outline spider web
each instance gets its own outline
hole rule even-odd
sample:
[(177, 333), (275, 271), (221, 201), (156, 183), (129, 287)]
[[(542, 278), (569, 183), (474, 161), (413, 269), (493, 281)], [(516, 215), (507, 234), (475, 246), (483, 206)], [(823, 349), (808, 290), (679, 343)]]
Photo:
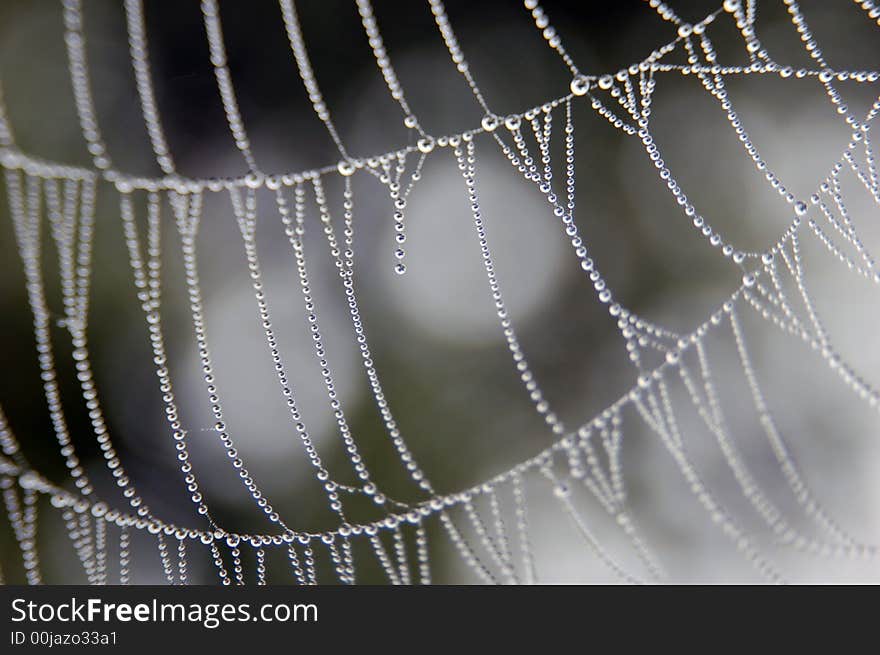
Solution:
[[(848, 106), (838, 86), (878, 82), (875, 70), (836, 70), (828, 64), (797, 2), (783, 0), (790, 19), (812, 63), (800, 68), (777, 62), (756, 34), (757, 2), (728, 1), (696, 23), (687, 23), (667, 4), (650, 0), (647, 7), (677, 28), (677, 37), (626, 69), (600, 76), (581, 72), (536, 0), (525, 0), (525, 10), (572, 78), (567, 93), (521, 113), (497, 116), (475, 78), (440, 0), (429, 0), (429, 9), (453, 64), (485, 115), (478, 128), (443, 136), (430, 135), (409, 106), (368, 0), (356, 0), (359, 18), (388, 91), (415, 137), (411, 146), (369, 157), (350, 156), (335, 126), (311, 65), (294, 2), (280, 0), (281, 18), (300, 77), (314, 109), (340, 153), (338, 165), (273, 175), (262, 170), (252, 150), (228, 66), (217, 1), (203, 0), (201, 6), (214, 74), (231, 136), (249, 172), (241, 177), (196, 179), (180, 176), (167, 143), (153, 87), (142, 1), (124, 1), (130, 52), (143, 118), (161, 177), (137, 177), (115, 169), (96, 118), (85, 46), (86, 32), (80, 0), (63, 0), (65, 40), (77, 114), (93, 167), (76, 167), (39, 159), (18, 148), (0, 96), (0, 153), (13, 225), (25, 278), (44, 397), (68, 478), (54, 483), (26, 458), (7, 418), (0, 409), (0, 480), (6, 512), (22, 558), (3, 567), (22, 566), (29, 584), (42, 583), (37, 509), (59, 515), (90, 584), (129, 583), (136, 535), (148, 535), (153, 546), (137, 554), (153, 562), (171, 584), (186, 584), (192, 558), (209, 558), (222, 584), (357, 582), (359, 557), (373, 557), (391, 584), (432, 583), (431, 539), (445, 538), (480, 583), (533, 583), (541, 580), (534, 554), (535, 530), (531, 494), (550, 494), (580, 534), (587, 551), (623, 582), (666, 581), (662, 554), (649, 543), (631, 510), (622, 458), (624, 435), (646, 429), (661, 443), (707, 517), (765, 580), (778, 583), (785, 578), (761, 543), (827, 557), (877, 558), (877, 547), (858, 540), (837, 523), (811, 489), (766, 399), (741, 316), (762, 319), (815, 353), (857, 402), (877, 411), (879, 394), (836, 349), (808, 285), (808, 240), (851, 274), (878, 285), (880, 276), (846, 197), (852, 186), (880, 204), (880, 182), (870, 133), (880, 99), (861, 117)], [(555, 438), (548, 448), (473, 487), (450, 493), (436, 488), (410, 448), (379, 377), (361, 313), (354, 256), (358, 203), (352, 179), (369, 175), (385, 188), (394, 212), (394, 271), (406, 275), (408, 203), (427, 162), (445, 151), (460, 175), (498, 324), (527, 398)], [(481, 205), (479, 152), (499, 151), (525, 184), (537, 189), (569, 241), (596, 304), (606, 310), (623, 340), (634, 371), (632, 387), (582, 426), (563, 423), (531, 367), (505, 302)], [(688, 222), (741, 276), (741, 282), (686, 334), (650, 321), (623, 305), (605, 278), (576, 221), (575, 112), (594, 112), (628, 139), (637, 140)], [(335, 518), (334, 528), (312, 533), (287, 523), (238, 451), (210, 345), (197, 240), (207, 198), (223, 198), (235, 217), (250, 277), (254, 304), (292, 429)], [(147, 330), (152, 360), (182, 483), (192, 503), (194, 519), (187, 527), (166, 521), (147, 505), (114, 446), (91, 365), (88, 330), (96, 204), (100, 193), (117, 202), (135, 291)], [(677, 76), (693, 76), (722, 113), (763, 180), (783, 200), (789, 222), (777, 239), (758, 252), (745, 252), (708, 223), (668, 169), (652, 131), (652, 101), (657, 87)], [(796, 197), (770, 168), (751, 138), (728, 92), (728, 81), (739, 76), (807, 79), (820, 86), (852, 137), (809, 197)], [(178, 257), (183, 267), (190, 322), (216, 438), (227, 454), (230, 480), (239, 480), (270, 527), (258, 534), (228, 529), (212, 512), (190, 453), (193, 435), (180, 415), (163, 324), (163, 258)], [(281, 221), (296, 269), (314, 352), (350, 471), (331, 470), (307, 426), (273, 322), (256, 236), (259, 212)], [(367, 465), (337, 389), (312, 291), (308, 261), (330, 256), (378, 416), (416, 499), (396, 500)], [(709, 337), (730, 343), (739, 361), (734, 372), (747, 386), (752, 413), (774, 456), (774, 471), (788, 488), (795, 516), (767, 491), (741, 450), (707, 341)], [(100, 496), (76, 449), (58, 379), (60, 367), (72, 367), (104, 462), (118, 489), (113, 498)], [(698, 417), (701, 431), (714, 441), (760, 529), (754, 530), (728, 509), (684, 439), (685, 412)], [(45, 258), (56, 257), (69, 362), (52, 340), (53, 319), (44, 271)], [(749, 63), (725, 66), (716, 51), (712, 31), (721, 24), (736, 26)], [(629, 553), (616, 552), (585, 510), (589, 496), (628, 544)], [(287, 557), (289, 577), (269, 581), (267, 558)], [(327, 250), (307, 253), (305, 231), (321, 231)], [(380, 516), (355, 520), (351, 507), (364, 499)], [(866, 19), (879, 24), (880, 9), (867, 0), (855, 3)], [(174, 232), (180, 254), (163, 252), (165, 230)], [(342, 180), (341, 214), (329, 196)], [(257, 207), (265, 192), (271, 193), (269, 207)], [(44, 231), (53, 249), (44, 251)]]

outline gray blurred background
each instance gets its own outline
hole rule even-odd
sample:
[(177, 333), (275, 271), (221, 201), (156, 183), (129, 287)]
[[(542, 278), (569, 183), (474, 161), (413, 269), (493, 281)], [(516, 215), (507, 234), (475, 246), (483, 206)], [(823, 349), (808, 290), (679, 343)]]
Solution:
[[(408, 205), (407, 275), (394, 275), (392, 207), (386, 190), (365, 174), (355, 175), (355, 270), (367, 334), (391, 406), (411, 448), (437, 489), (452, 492), (488, 478), (548, 446), (553, 438), (521, 387), (494, 313), (462, 180), (449, 150), (434, 151)], [(596, 299), (545, 200), (505, 160), (491, 138), (477, 138), (477, 175), (490, 246), (514, 324), (540, 385), (567, 426), (584, 423), (632, 386), (636, 376), (614, 322)], [(635, 139), (624, 137), (581, 100), (575, 101), (577, 222), (597, 264), (622, 304), (674, 330), (690, 331), (736, 289), (742, 273), (696, 234)], [(230, 430), (249, 469), (293, 528), (319, 530), (335, 524), (291, 426), (265, 349), (237, 227), (226, 194), (208, 194), (198, 242), (210, 344)], [(100, 186), (89, 337), (97, 383), (113, 440), (140, 491), (158, 515), (186, 526), (202, 526), (184, 493), (128, 264), (115, 190)], [(880, 541), (877, 417), (814, 354), (744, 308), (740, 311), (767, 399), (812, 488), (847, 530), (865, 542)], [(746, 251), (766, 249), (791, 220), (791, 210), (755, 170), (718, 106), (694, 77), (659, 76), (651, 127), (664, 158), (690, 198), (711, 224)], [(339, 155), (303, 91), (275, 1), (220, 1), (231, 75), (257, 160), (267, 172), (298, 171), (334, 163)], [(167, 138), (181, 174), (197, 177), (242, 175), (246, 168), (229, 135), (209, 59), (198, 1), (145, 3), (153, 78)], [(67, 70), (59, 2), (3, 0), (0, 4), (0, 76), (17, 143), (26, 153), (87, 167)], [(658, 439), (630, 417), (624, 428), (624, 464), (634, 513), (674, 581), (749, 582), (755, 574), (699, 507)], [(297, 5), (311, 62), (347, 150), (363, 157), (395, 149), (413, 140), (380, 76), (352, 1), (304, 0)], [(768, 163), (798, 197), (808, 197), (843, 151), (850, 134), (816, 81), (753, 76), (728, 79), (732, 101)], [(497, 114), (510, 114), (568, 93), (569, 74), (518, 1), (467, 2), (449, 1), (446, 9), (478, 84)], [(225, 459), (205, 397), (186, 300), (179, 243), (165, 206), (163, 316), (172, 376), (207, 502), (223, 525), (246, 532), (267, 527)], [(65, 479), (41, 389), (24, 281), (4, 188), (0, 192), (0, 402), (30, 461), (52, 480)], [(479, 126), (482, 112), (449, 59), (426, 3), (377, 0), (374, 7), (386, 47), (414, 111), (427, 131), (439, 136)], [(268, 193), (261, 192), (257, 238), (274, 322), (306, 422), (322, 455), (342, 481), (353, 481), (325, 394), (303, 311), (293, 256)], [(305, 247), (324, 340), (342, 404), (371, 471), (396, 498), (415, 499), (379, 421), (355, 344), (341, 287), (312, 207)], [(157, 175), (134, 84), (121, 2), (84, 0), (85, 34), (98, 118), (116, 168), (135, 174)], [(543, 5), (581, 71), (613, 73), (675, 37), (675, 29), (640, 1), (547, 2)], [(818, 307), (842, 355), (868, 380), (877, 380), (877, 288), (851, 275), (805, 235), (808, 271)], [(758, 425), (727, 327), (707, 340), (732, 430), (768, 494), (809, 533)], [(545, 480), (527, 483), (538, 572), (544, 582), (613, 581), (560, 511)], [(851, 2), (800, 3), (832, 67), (878, 69), (878, 28)], [(763, 527), (740, 495), (713, 439), (695, 416), (682, 415), (682, 428), (705, 477), (747, 530)], [(878, 564), (813, 559), (767, 546), (785, 575), (803, 581), (878, 580)], [(781, 2), (758, 3), (758, 33), (777, 62), (796, 66), (810, 64)], [(116, 498), (95, 446), (71, 367), (64, 365), (61, 378), (71, 433), (99, 489)], [(38, 532), (48, 582), (84, 581), (60, 521), (45, 503)], [(434, 522), (430, 526), (435, 580), (465, 582), (470, 575)], [(747, 64), (746, 52), (726, 14), (709, 29), (723, 63)], [(162, 582), (156, 547), (142, 534), (135, 543), (133, 582)], [(625, 540), (597, 506), (584, 499), (585, 516), (610, 552), (626, 551)], [(867, 193), (851, 184), (850, 211), (876, 244), (878, 212)], [(0, 558), (8, 582), (24, 580), (6, 516), (0, 524)], [(864, 115), (877, 93), (876, 85), (840, 84), (853, 113)], [(367, 550), (355, 550), (359, 582), (382, 582), (382, 572)], [(716, 2), (672, 2), (683, 18), (697, 21), (718, 6)], [(217, 580), (208, 558), (193, 554), (192, 581)], [(270, 556), (270, 582), (293, 581), (282, 557)], [(333, 178), (326, 187), (338, 221), (341, 210), (341, 184)], [(57, 273), (54, 248), (44, 240), (46, 280)], [(64, 331), (55, 331), (58, 362), (70, 362)], [(50, 284), (50, 307), (61, 311), (59, 290)], [(556, 112), (554, 137), (561, 136), (562, 112)]]

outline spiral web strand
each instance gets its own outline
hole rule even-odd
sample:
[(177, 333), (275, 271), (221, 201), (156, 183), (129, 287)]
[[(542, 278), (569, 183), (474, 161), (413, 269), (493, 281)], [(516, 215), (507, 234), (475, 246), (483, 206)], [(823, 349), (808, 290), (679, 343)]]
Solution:
[[(760, 546), (761, 540), (726, 507), (689, 450), (680, 415), (693, 410), (721, 453), (744, 499), (775, 542), (807, 553), (831, 557), (876, 558), (877, 547), (861, 542), (838, 525), (811, 489), (765, 397), (740, 317), (750, 312), (814, 351), (861, 403), (880, 411), (880, 394), (836, 350), (809, 289), (803, 243), (811, 238), (852, 274), (880, 285), (880, 274), (846, 201), (843, 182), (855, 182), (880, 206), (880, 184), (871, 137), (880, 97), (863, 117), (853, 114), (838, 88), (840, 82), (877, 83), (878, 71), (831, 69), (796, 1), (783, 0), (787, 13), (813, 64), (799, 69), (776, 61), (756, 35), (757, 3), (729, 0), (696, 24), (687, 23), (667, 4), (651, 0), (645, 6), (676, 27), (678, 37), (616, 74), (583, 74), (537, 1), (525, 0), (525, 11), (572, 77), (569, 92), (519, 114), (496, 116), (470, 68), (441, 0), (427, 2), (439, 36), (485, 117), (476, 129), (433, 137), (411, 109), (391, 61), (369, 0), (356, 0), (356, 9), (383, 80), (414, 136), (414, 145), (364, 159), (350, 156), (337, 131), (310, 62), (294, 1), (280, 0), (280, 14), (303, 88), (342, 158), (338, 164), (312, 170), (271, 174), (260, 169), (252, 151), (227, 62), (218, 5), (212, 0), (201, 3), (210, 56), (230, 134), (249, 170), (241, 177), (196, 179), (177, 175), (156, 104), (142, 1), (128, 0), (124, 4), (131, 58), (143, 119), (162, 178), (135, 177), (115, 169), (96, 119), (85, 44), (87, 31), (80, 0), (63, 0), (61, 7), (76, 113), (94, 167), (82, 168), (42, 160), (19, 150), (0, 95), (0, 156), (18, 250), (25, 275), (43, 392), (68, 479), (56, 485), (25, 457), (0, 407), (0, 489), (21, 562), (2, 562), (4, 570), (23, 565), (28, 584), (42, 583), (37, 504), (44, 495), (62, 520), (79, 563), (91, 584), (130, 583), (135, 531), (155, 538), (153, 560), (169, 584), (186, 584), (192, 575), (187, 561), (197, 552), (212, 563), (221, 584), (357, 582), (356, 544), (363, 544), (391, 584), (424, 584), (432, 582), (431, 540), (443, 537), (480, 583), (533, 583), (542, 579), (532, 549), (543, 536), (532, 531), (529, 495), (539, 489), (552, 496), (583, 540), (585, 551), (623, 582), (666, 581), (662, 554), (651, 545), (631, 512), (621, 447), (629, 431), (646, 429), (659, 440), (705, 513), (764, 580), (781, 583), (785, 577)], [(425, 162), (447, 150), (460, 174), (499, 327), (526, 395), (555, 439), (545, 450), (480, 484), (451, 494), (437, 490), (412, 453), (375, 368), (359, 302), (353, 255), (358, 208), (351, 178), (368, 174), (385, 186), (394, 209), (396, 272), (405, 274), (406, 202), (420, 180)], [(524, 182), (540, 192), (565, 233), (594, 297), (615, 323), (635, 371), (633, 387), (582, 426), (564, 425), (540, 385), (510, 317), (492, 256), (492, 235), (483, 219), (480, 192), (480, 151), (497, 148)], [(703, 322), (684, 335), (639, 317), (616, 300), (576, 222), (574, 112), (593, 112), (629, 138), (638, 140), (663, 183), (698, 233), (742, 274), (741, 282)], [(249, 470), (225, 421), (223, 394), (215, 378), (196, 244), (207, 194), (227, 198), (241, 237), (257, 313), (290, 421), (338, 526), (322, 532), (307, 532), (287, 524)], [(134, 286), (147, 328), (155, 372), (182, 481), (193, 504), (193, 523), (187, 527), (165, 521), (145, 503), (114, 447), (92, 371), (87, 334), (96, 197), (99, 193), (116, 197)], [(743, 252), (704, 219), (666, 166), (650, 127), (654, 89), (672, 76), (694, 76), (721, 111), (763, 179), (785, 202), (791, 216), (787, 229), (762, 252)], [(815, 79), (851, 134), (849, 144), (808, 198), (796, 198), (770, 168), (748, 133), (726, 87), (735, 76)], [(191, 325), (217, 436), (228, 456), (230, 479), (237, 478), (272, 527), (261, 534), (233, 532), (217, 522), (202, 492), (168, 364), (162, 316), (163, 266), (162, 231), (171, 229), (179, 244)], [(277, 217), (287, 237), (326, 394), (351, 472), (330, 471), (306, 425), (277, 338), (255, 238), (259, 210)], [(385, 434), (420, 500), (405, 503), (391, 498), (366, 464), (337, 391), (312, 291), (308, 263), (330, 255), (348, 306), (348, 320)], [(779, 473), (815, 535), (773, 501), (744, 458), (726, 412), (706, 339), (709, 334), (733, 344), (754, 412)], [(112, 499), (99, 497), (74, 448), (58, 381), (58, 367), (73, 365), (94, 438), (119, 491)], [(62, 322), (74, 362), (61, 361), (51, 335), (43, 256), (56, 256), (64, 309)], [(729, 67), (720, 62), (712, 38), (713, 27), (724, 20), (736, 25), (750, 63)], [(626, 540), (635, 557), (620, 559), (579, 498), (591, 495)], [(354, 495), (372, 499), (384, 517), (367, 523), (348, 519), (348, 501)], [(290, 563), (288, 579), (270, 580), (265, 560), (276, 551)], [(308, 214), (317, 216), (327, 251), (306, 251), (305, 232), (316, 228)], [(335, 215), (325, 180), (343, 177), (342, 215)], [(870, 1), (856, 1), (866, 20), (879, 23), (880, 10)], [(273, 191), (273, 205), (258, 208), (258, 189)], [(316, 562), (319, 557), (331, 563), (327, 580)], [(117, 580), (108, 575), (110, 555), (115, 552)], [(671, 53), (684, 54), (687, 64), (669, 63)], [(556, 161), (551, 145), (563, 146), (562, 163)], [(145, 202), (146, 221), (137, 217)]]

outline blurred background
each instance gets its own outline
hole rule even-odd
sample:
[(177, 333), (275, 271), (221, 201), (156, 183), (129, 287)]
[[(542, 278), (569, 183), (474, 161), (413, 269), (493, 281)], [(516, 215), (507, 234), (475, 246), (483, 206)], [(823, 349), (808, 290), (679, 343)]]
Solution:
[[(414, 455), (437, 489), (448, 493), (476, 484), (540, 451), (554, 441), (518, 379), (494, 311), (461, 175), (448, 148), (432, 152), (407, 206), (407, 274), (395, 275), (393, 208), (386, 189), (365, 173), (354, 175), (356, 285), (371, 350), (391, 408)], [(637, 379), (614, 321), (598, 302), (546, 201), (486, 136), (476, 139), (478, 188), (493, 258), (514, 326), (540, 385), (559, 416), (571, 429), (587, 421), (628, 390)], [(696, 234), (635, 138), (628, 138), (576, 98), (577, 223), (600, 270), (622, 305), (673, 330), (687, 332), (709, 315), (739, 285), (742, 272)], [(319, 531), (336, 525), (294, 431), (275, 378), (256, 310), (240, 235), (226, 194), (207, 194), (198, 243), (208, 336), (229, 431), (254, 477), (292, 528)], [(110, 433), (134, 482), (157, 515), (185, 526), (202, 526), (183, 488), (152, 363), (146, 324), (135, 296), (114, 188), (99, 185), (89, 336), (93, 367)], [(845, 387), (819, 356), (743, 307), (740, 311), (755, 365), (774, 415), (812, 489), (848, 532), (866, 542), (880, 543), (880, 454), (877, 415)], [(774, 242), (792, 219), (792, 210), (756, 171), (718, 105), (693, 76), (659, 75), (651, 129), (667, 164), (699, 212), (740, 249), (761, 251)], [(335, 163), (340, 157), (302, 88), (276, 1), (219, 1), (231, 76), (256, 159), (266, 172), (295, 172)], [(247, 169), (228, 132), (209, 56), (199, 3), (144, 0), (152, 76), (168, 143), (182, 176), (241, 176)], [(89, 167), (69, 82), (60, 2), (0, 1), (0, 78), (11, 124), (21, 151), (51, 160)], [(694, 499), (663, 444), (633, 416), (624, 421), (623, 465), (634, 515), (675, 582), (739, 582), (755, 580), (754, 572)], [(414, 143), (375, 63), (353, 1), (305, 0), (296, 3), (308, 52), (327, 105), (348, 151), (364, 157)], [(816, 80), (742, 75), (728, 79), (732, 102), (766, 161), (797, 197), (809, 197), (843, 151), (851, 135)], [(569, 73), (518, 1), (448, 1), (447, 12), (481, 91), (499, 116), (517, 112), (569, 93)], [(222, 525), (243, 532), (268, 528), (231, 468), (213, 425), (189, 315), (179, 242), (166, 204), (163, 227), (163, 321), (172, 379), (206, 501)], [(313, 207), (308, 211), (305, 249), (320, 325), (340, 401), (369, 468), (391, 498), (418, 499), (384, 432), (357, 349), (342, 288)], [(0, 403), (30, 462), (54, 482), (66, 480), (41, 388), (24, 279), (4, 187), (0, 191)], [(257, 241), (275, 328), (305, 422), (330, 470), (342, 482), (354, 482), (326, 395), (306, 322), (293, 255), (269, 193), (260, 190)], [(412, 109), (428, 132), (438, 136), (478, 127), (483, 113), (450, 59), (426, 3), (376, 0), (374, 9), (385, 44)], [(158, 177), (135, 88), (122, 2), (84, 0), (84, 31), (98, 121), (117, 170)], [(618, 71), (676, 37), (675, 28), (638, 0), (541, 3), (580, 69), (589, 75)], [(878, 291), (803, 237), (811, 291), (838, 351), (864, 378), (878, 382)], [(807, 534), (816, 532), (795, 503), (759, 425), (727, 325), (706, 340), (732, 433), (764, 489)], [(533, 541), (540, 581), (562, 583), (615, 581), (585, 546), (542, 478), (527, 480)], [(830, 65), (839, 69), (879, 69), (878, 27), (855, 4), (814, 1), (800, 3)], [(65, 410), (78, 451), (102, 496), (123, 507), (97, 450), (71, 365), (69, 340), (61, 328), (53, 332)], [(764, 528), (740, 493), (714, 439), (697, 416), (683, 412), (680, 425), (703, 476), (746, 529)], [(878, 563), (813, 559), (762, 541), (786, 577), (808, 582), (880, 580)], [(62, 522), (46, 501), (41, 507), (38, 539), (46, 582), (84, 582)], [(758, 3), (758, 34), (777, 63), (797, 67), (811, 64), (781, 1)], [(464, 582), (473, 578), (436, 522), (430, 522), (431, 562), (437, 582)], [(605, 548), (628, 560), (626, 538), (580, 488), (577, 502)], [(879, 240), (877, 205), (845, 175), (848, 207), (869, 246)], [(749, 62), (732, 20), (725, 13), (709, 28), (723, 64)], [(133, 582), (164, 581), (152, 537), (136, 534)], [(7, 582), (21, 582), (20, 558), (5, 515), (0, 520), (0, 559)], [(854, 115), (864, 115), (877, 95), (877, 85), (849, 83), (839, 85)], [(62, 311), (54, 245), (44, 237), (44, 268), (51, 310)], [(384, 575), (369, 550), (355, 549), (359, 582), (381, 582)], [(716, 2), (671, 2), (682, 17), (695, 22), (718, 7)], [(217, 581), (206, 553), (192, 554), (191, 581)], [(270, 582), (294, 581), (281, 554), (269, 556)], [(325, 182), (335, 222), (341, 219), (341, 182), (332, 175)], [(562, 111), (555, 112), (554, 137), (560, 142)], [(146, 206), (139, 194), (136, 207), (142, 222)]]

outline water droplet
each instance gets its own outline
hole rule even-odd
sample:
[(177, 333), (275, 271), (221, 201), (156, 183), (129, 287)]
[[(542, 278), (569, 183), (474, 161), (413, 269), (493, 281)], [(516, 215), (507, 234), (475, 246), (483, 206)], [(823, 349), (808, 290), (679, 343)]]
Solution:
[(352, 175), (355, 171), (355, 166), (349, 161), (343, 160), (338, 163), (337, 168), (339, 173), (343, 176), (347, 177)]
[(572, 80), (570, 87), (572, 94), (576, 96), (582, 96), (588, 93), (590, 86), (589, 80), (586, 76), (580, 75)]
[(723, 4), (723, 8), (725, 12), (734, 13), (740, 10), (741, 4), (740, 0), (725, 0)]
[(487, 132), (493, 132), (498, 126), (499, 121), (497, 117), (493, 115), (486, 115), (481, 122), (482, 128)]
[(401, 263), (398, 263), (395, 267), (395, 271), (398, 275), (402, 275), (406, 272), (406, 268), (405, 264)]
[(806, 203), (802, 201), (799, 201), (795, 203), (794, 209), (797, 216), (801, 216), (805, 215), (808, 209)]
[(254, 172), (250, 172), (245, 176), (244, 181), (246, 187), (250, 189), (257, 189), (261, 187), (263, 183), (264, 179), (263, 175), (259, 173)]

